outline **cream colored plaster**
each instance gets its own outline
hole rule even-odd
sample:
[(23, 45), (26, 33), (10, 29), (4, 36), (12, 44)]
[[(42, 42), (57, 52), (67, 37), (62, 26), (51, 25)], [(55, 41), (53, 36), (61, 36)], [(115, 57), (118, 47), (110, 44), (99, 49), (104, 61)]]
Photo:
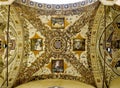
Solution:
[(96, 88), (92, 86), (87, 84), (76, 81), (70, 80), (56, 79), (50, 79), (46, 80), (38, 81), (33, 81), (19, 86), (15, 88), (49, 88), (55, 86), (57, 86), (53, 88), (59, 87), (66, 88)]
[(111, 81), (110, 86), (110, 88), (120, 88), (120, 77), (117, 78)]
[(3, 79), (1, 77), (0, 80), (0, 88), (2, 84), (3, 83)]

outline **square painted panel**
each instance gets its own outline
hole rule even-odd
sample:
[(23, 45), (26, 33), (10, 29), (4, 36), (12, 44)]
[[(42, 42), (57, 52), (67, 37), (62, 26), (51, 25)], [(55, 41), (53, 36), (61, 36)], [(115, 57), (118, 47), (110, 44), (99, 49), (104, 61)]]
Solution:
[(43, 48), (43, 42), (42, 44), (43, 40), (40, 38), (34, 38), (36, 39), (31, 39), (31, 50), (34, 51), (41, 51)]
[(62, 60), (52, 60), (51, 69), (52, 73), (63, 73), (64, 71), (64, 61)]
[(64, 29), (65, 25), (65, 18), (63, 17), (52, 17), (51, 20), (51, 27), (54, 29)]
[(77, 39), (73, 39), (73, 51), (85, 51), (85, 39), (79, 39), (75, 38)]

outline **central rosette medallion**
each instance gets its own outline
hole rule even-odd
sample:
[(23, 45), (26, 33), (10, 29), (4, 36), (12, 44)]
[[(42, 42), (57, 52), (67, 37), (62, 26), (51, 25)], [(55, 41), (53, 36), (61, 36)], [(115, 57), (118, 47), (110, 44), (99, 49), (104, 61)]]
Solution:
[(59, 49), (62, 47), (62, 43), (61, 40), (56, 40), (54, 44), (54, 48)]
[(58, 30), (54, 31), (49, 31), (47, 34), (49, 35), (46, 35), (46, 42), (45, 40), (46, 45), (46, 49), (48, 53), (55, 54), (62, 54), (63, 52), (63, 55), (66, 51), (68, 47), (71, 47), (67, 45), (71, 44), (70, 43), (70, 39), (66, 34), (65, 32)]
[(53, 52), (61, 52), (65, 49), (66, 45), (66, 41), (61, 37), (55, 37), (51, 40), (50, 44), (51, 46), (50, 47)]

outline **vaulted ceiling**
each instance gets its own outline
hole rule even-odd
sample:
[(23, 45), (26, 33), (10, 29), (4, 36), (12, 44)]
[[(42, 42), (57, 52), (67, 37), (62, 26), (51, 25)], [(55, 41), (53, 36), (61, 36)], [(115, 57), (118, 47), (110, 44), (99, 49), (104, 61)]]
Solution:
[[(9, 75), (8, 79), (9, 87), (16, 86), (31, 81), (35, 80), (52, 79), (59, 79), (74, 80), (88, 84), (93, 86), (97, 86), (98, 88), (102, 88), (103, 77), (104, 69), (103, 70), (104, 64), (104, 55), (106, 55), (106, 79), (105, 77), (106, 82), (106, 86), (109, 86), (109, 82), (120, 75), (119, 66), (120, 62), (119, 55), (120, 51), (119, 50), (120, 46), (119, 45), (120, 39), (119, 35), (120, 31), (119, 25), (120, 26), (119, 20), (120, 16), (119, 6), (112, 6), (106, 8), (106, 14), (105, 14), (104, 10), (104, 6), (99, 2), (95, 0), (86, 0), (71, 4), (66, 4), (62, 5), (58, 4), (55, 5), (51, 4), (38, 3), (30, 1), (22, 0), (18, 0), (10, 6), (10, 19), (9, 32), (7, 30), (8, 14), (6, 13), (8, 10), (8, 6), (1, 6), (0, 15), (0, 45), (0, 78), (1, 82), (0, 83), (6, 86), (6, 70), (7, 48), (8, 50), (8, 71)], [(106, 25), (106, 33), (107, 37), (104, 40), (105, 26)], [(107, 23), (105, 25), (105, 18)], [(8, 43), (7, 40), (7, 35), (8, 37)], [(105, 16), (106, 15), (106, 19)]]

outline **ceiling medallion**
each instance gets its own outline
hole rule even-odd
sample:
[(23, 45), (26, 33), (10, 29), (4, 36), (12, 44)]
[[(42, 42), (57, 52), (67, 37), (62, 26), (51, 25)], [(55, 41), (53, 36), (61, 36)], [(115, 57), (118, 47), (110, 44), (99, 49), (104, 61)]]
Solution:
[(66, 45), (66, 41), (61, 37), (55, 37), (51, 40), (50, 45), (52, 46), (50, 46), (52, 51), (55, 52), (61, 52), (65, 49)]
[(67, 35), (67, 34), (60, 30), (55, 30), (57, 31), (50, 31), (47, 33), (45, 42), (47, 53), (52, 54), (58, 55), (63, 54), (67, 53), (66, 52), (67, 49), (69, 52), (70, 45), (69, 47), (70, 41), (70, 39)]

